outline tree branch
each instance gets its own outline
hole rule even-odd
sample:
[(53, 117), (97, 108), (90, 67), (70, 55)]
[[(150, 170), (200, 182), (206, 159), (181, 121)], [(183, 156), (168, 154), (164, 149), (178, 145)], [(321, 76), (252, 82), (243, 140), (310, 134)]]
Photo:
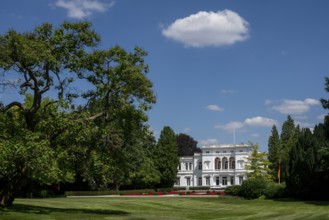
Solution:
[(15, 106), (16, 106), (22, 110), (25, 110), (24, 106), (19, 102), (15, 101), (13, 102), (12, 102), (9, 104), (1, 108), (0, 107), (0, 112), (5, 112)]

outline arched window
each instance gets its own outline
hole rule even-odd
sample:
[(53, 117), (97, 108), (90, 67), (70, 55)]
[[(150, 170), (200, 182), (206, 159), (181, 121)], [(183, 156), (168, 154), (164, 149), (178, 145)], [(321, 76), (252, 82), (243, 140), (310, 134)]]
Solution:
[(225, 156), (222, 160), (223, 165), (223, 169), (228, 169), (228, 160)]
[(235, 169), (235, 158), (234, 157), (230, 157), (229, 162), (229, 169)]
[(221, 162), (220, 158), (216, 158), (215, 161), (215, 168), (216, 170), (220, 170), (221, 168)]

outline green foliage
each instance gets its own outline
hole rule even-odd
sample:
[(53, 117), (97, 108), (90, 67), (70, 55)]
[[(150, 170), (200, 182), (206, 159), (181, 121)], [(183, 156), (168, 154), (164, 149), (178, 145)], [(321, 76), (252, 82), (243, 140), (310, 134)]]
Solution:
[[(1, 85), (6, 86), (6, 79), (15, 73), (17, 77), (16, 83), (20, 94), (26, 97), (25, 103), (13, 100), (7, 105), (0, 104), (0, 129), (5, 131), (1, 135), (0, 205), (10, 206), (19, 190), (30, 180), (46, 184), (75, 181), (78, 177), (84, 182), (88, 182), (93, 189), (119, 188), (121, 185), (142, 187), (156, 185), (160, 180), (159, 174), (153, 161), (149, 156), (151, 133), (146, 123), (148, 118), (146, 113), (156, 101), (151, 82), (146, 76), (149, 69), (143, 60), (147, 53), (137, 46), (131, 53), (118, 46), (105, 50), (95, 49), (100, 39), (88, 22), (73, 23), (65, 22), (57, 28), (47, 23), (37, 27), (31, 32), (21, 33), (11, 30), (0, 36), (0, 69), (4, 72), (0, 76)], [(83, 97), (85, 106), (75, 107), (74, 99), (78, 97)], [(78, 84), (83, 85), (79, 90), (73, 88)], [(47, 94), (54, 96), (52, 100), (47, 99)], [(14, 116), (14, 120), (7, 119)]]
[(272, 177), (274, 181), (278, 182), (278, 170), (280, 161), (281, 153), (281, 142), (279, 134), (277, 129), (275, 125), (273, 125), (271, 132), (271, 136), (269, 137), (268, 144), (268, 159), (271, 163), (271, 165), (269, 167), (271, 171)]
[(159, 186), (160, 187), (172, 187), (176, 179), (177, 171), (177, 167), (179, 163), (179, 159), (177, 151), (177, 145), (176, 138), (175, 134), (171, 128), (166, 125), (161, 132), (157, 145), (154, 152), (154, 161), (157, 169), (160, 173), (161, 180)]
[(264, 189), (264, 194), (265, 198), (270, 199), (275, 199), (282, 198), (286, 196), (286, 188), (285, 184), (280, 184), (272, 182), (269, 182), (267, 186), (265, 190)]
[(267, 158), (267, 153), (265, 152), (259, 152), (258, 149), (258, 145), (252, 145), (253, 149), (253, 151), (251, 155), (247, 158), (247, 162), (246, 163), (245, 168), (250, 171), (247, 175), (249, 179), (250, 178), (260, 178), (271, 179), (271, 176), (269, 167), (271, 164)]
[(269, 181), (262, 177), (258, 177), (256, 178), (251, 178), (243, 182), (240, 189), (239, 194), (241, 196), (247, 199), (256, 199), (263, 195), (267, 187), (268, 182)]
[(296, 145), (292, 147), (289, 156), (289, 164), (288, 173), (289, 175), (286, 182), (288, 191), (292, 196), (300, 198), (322, 198), (320, 199), (328, 198), (329, 192), (327, 188), (329, 181), (329, 173), (327, 168), (322, 166), (322, 162), (326, 155), (320, 154), (321, 150), (326, 148), (325, 142), (325, 137), (320, 134), (325, 134), (324, 130), (324, 126), (317, 126), (313, 133), (308, 129), (303, 129), (300, 134)]
[(200, 148), (197, 147), (197, 141), (196, 141), (191, 137), (188, 135), (181, 133), (177, 135), (176, 134), (176, 139), (178, 147), (178, 156), (182, 157), (183, 156), (193, 156), (195, 152), (196, 153), (200, 153), (202, 152)]
[(239, 196), (240, 190), (241, 190), (241, 186), (239, 185), (232, 185), (227, 187), (226, 186), (225, 191), (224, 189), (225, 194), (235, 196)]

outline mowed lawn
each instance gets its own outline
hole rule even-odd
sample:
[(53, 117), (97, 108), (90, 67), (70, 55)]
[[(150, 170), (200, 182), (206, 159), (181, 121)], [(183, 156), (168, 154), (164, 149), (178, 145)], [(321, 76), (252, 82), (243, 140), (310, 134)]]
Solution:
[(174, 219), (260, 219), (314, 219), (318, 220), (323, 219), (329, 219), (329, 202), (283, 201), (261, 200), (244, 200), (235, 198), (219, 197), (206, 198), (178, 197), (162, 197), (136, 197), (132, 198), (124, 197), (115, 197), (65, 198), (43, 199), (16, 199), (12, 208), (4, 209), (0, 209), (0, 220), (15, 220), (19, 219), (30, 220), (42, 220), (55, 219), (80, 220), (89, 219), (93, 220), (106, 219), (154, 219), (159, 220), (163, 219), (167, 220)]

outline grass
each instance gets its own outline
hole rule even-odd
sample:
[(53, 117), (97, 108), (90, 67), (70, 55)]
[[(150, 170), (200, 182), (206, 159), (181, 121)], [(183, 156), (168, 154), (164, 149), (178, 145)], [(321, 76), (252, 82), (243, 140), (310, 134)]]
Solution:
[(243, 200), (235, 198), (218, 197), (208, 198), (174, 197), (159, 197), (138, 197), (132, 198), (128, 197), (68, 198), (44, 199), (16, 199), (12, 208), (0, 209), (0, 220), (17, 220), (21, 219), (28, 220), (34, 220), (38, 219), (47, 220), (62, 219), (79, 220), (90, 219), (94, 220), (117, 219), (142, 220), (155, 219), (159, 220), (182, 219), (254, 219), (314, 219), (318, 220), (323, 219), (329, 219), (329, 202), (282, 201), (262, 200)]

